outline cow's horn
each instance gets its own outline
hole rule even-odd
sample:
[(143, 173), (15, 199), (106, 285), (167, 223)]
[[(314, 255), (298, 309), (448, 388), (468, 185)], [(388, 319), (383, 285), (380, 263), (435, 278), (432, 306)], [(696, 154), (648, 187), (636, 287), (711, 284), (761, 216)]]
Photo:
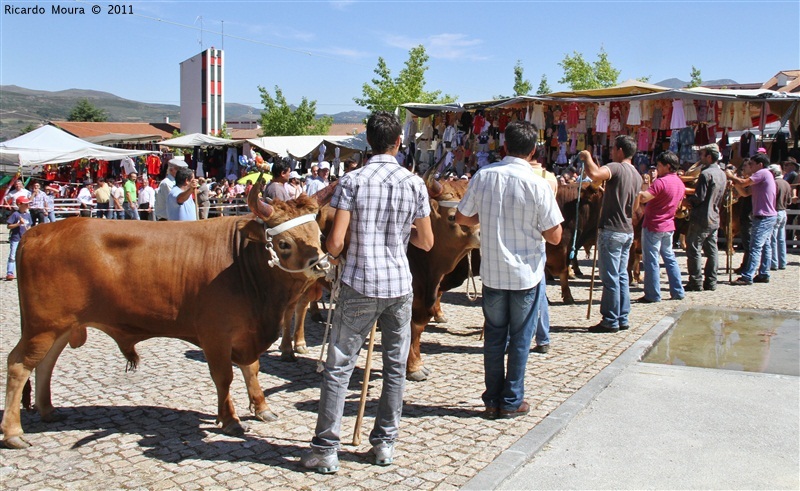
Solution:
[(270, 205), (264, 202), (259, 199), (259, 194), (261, 190), (261, 181), (260, 177), (254, 185), (253, 185), (247, 198), (247, 201), (250, 211), (263, 220), (267, 220), (271, 216), (275, 209)]
[(435, 198), (439, 196), (443, 191), (443, 186), (436, 180), (435, 175), (435, 170), (436, 166), (431, 166), (428, 170), (424, 176), (424, 180), (426, 184), (430, 198)]

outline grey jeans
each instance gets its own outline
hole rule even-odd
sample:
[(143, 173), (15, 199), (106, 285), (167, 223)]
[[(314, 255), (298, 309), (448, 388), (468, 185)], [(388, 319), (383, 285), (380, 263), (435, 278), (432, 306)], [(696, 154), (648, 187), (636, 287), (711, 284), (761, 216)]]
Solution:
[(368, 440), (374, 445), (383, 442), (391, 443), (396, 440), (402, 410), (407, 361), (411, 334), (410, 323), (411, 319), (412, 293), (396, 298), (375, 298), (367, 297), (342, 283), (334, 316), (321, 390), (318, 416), (315, 434), (311, 444), (312, 448), (322, 451), (335, 451), (339, 447), (341, 424), (348, 387), (359, 353), (376, 320), (380, 319), (383, 368), (383, 385), (374, 427)]

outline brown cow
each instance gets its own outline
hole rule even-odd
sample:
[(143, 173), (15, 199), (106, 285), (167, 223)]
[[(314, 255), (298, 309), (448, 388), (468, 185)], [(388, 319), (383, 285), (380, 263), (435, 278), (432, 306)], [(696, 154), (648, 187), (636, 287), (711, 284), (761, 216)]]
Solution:
[[(431, 212), (431, 223), (434, 236), (434, 247), (429, 251), (423, 251), (410, 244), (407, 252), (412, 278), (413, 293), (412, 312), (412, 335), (407, 367), (407, 377), (411, 380), (420, 381), (426, 379), (429, 373), (422, 363), (420, 351), (420, 339), (423, 331), (436, 312), (436, 304), (439, 285), (445, 275), (453, 270), (460, 261), (465, 258), (468, 252), (479, 247), (479, 227), (465, 227), (455, 223), (456, 203), (464, 196), (468, 183), (464, 180), (439, 182), (428, 178)], [(304, 323), (307, 305), (301, 300), (295, 313), (294, 351), (301, 353), (305, 352)], [(324, 206), (318, 217), (318, 222), (323, 233), (327, 233), (332, 223), (333, 210)], [(309, 300), (318, 299), (321, 291), (313, 289), (307, 293)], [(295, 355), (284, 350), (282, 342), (282, 359), (293, 360)]]
[[(27, 447), (20, 420), (20, 403), (31, 371), (36, 369), (35, 403), (43, 421), (58, 419), (51, 401), (50, 380), (55, 362), (68, 342), (75, 349), (86, 341), (86, 326), (95, 327), (113, 338), (133, 369), (140, 361), (134, 345), (152, 337), (171, 337), (191, 342), (203, 350), (218, 394), (218, 422), (225, 434), (238, 435), (246, 431), (236, 414), (229, 392), (233, 375), (231, 360), (242, 369), (251, 406), (259, 420), (275, 419), (258, 385), (259, 357), (278, 338), (285, 313), (291, 313), (301, 293), (322, 273), (328, 263), (320, 246), (319, 228), (313, 218), (318, 203), (309, 197), (268, 205), (258, 201), (259, 184), (250, 193), (248, 204), (256, 216), (223, 217), (199, 222), (128, 222), (75, 218), (37, 227), (25, 234), (18, 251), (21, 338), (8, 357), (8, 380), (2, 428), (5, 445), (14, 449)], [(152, 275), (129, 274), (141, 270), (154, 271)], [(124, 260), (126, 268), (108, 267)]]
[[(590, 183), (571, 183), (564, 185), (560, 185), (556, 194), (556, 200), (563, 216), (561, 241), (558, 245), (546, 244), (546, 272), (553, 277), (558, 277), (560, 281), (562, 296), (564, 303), (569, 304), (575, 303), (568, 284), (570, 261), (569, 257), (572, 247), (576, 224), (576, 205), (577, 207), (577, 236), (575, 240), (575, 256), (579, 249), (596, 238), (598, 220), (602, 198), (602, 190)], [(578, 204), (578, 186), (581, 186), (580, 197), (580, 204)]]

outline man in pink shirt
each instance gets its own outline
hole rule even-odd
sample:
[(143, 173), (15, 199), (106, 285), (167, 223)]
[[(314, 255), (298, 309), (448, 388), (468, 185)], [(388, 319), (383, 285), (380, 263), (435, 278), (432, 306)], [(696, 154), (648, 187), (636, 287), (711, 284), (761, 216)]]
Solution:
[(657, 177), (647, 191), (641, 191), (639, 198), (640, 205), (646, 203), (642, 227), (642, 243), (644, 274), (644, 296), (639, 299), (639, 303), (655, 303), (661, 300), (660, 290), (659, 253), (664, 262), (669, 284), (670, 295), (673, 300), (680, 300), (684, 298), (685, 293), (681, 280), (681, 274), (672, 247), (672, 237), (675, 230), (674, 219), (676, 210), (685, 195), (685, 186), (677, 174), (680, 164), (678, 156), (668, 151), (662, 153), (656, 158), (657, 166)]

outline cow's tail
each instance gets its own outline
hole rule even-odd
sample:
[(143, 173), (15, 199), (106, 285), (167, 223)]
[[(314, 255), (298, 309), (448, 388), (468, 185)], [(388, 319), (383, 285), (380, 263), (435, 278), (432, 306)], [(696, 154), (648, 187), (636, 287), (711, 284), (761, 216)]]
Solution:
[(30, 379), (28, 379), (23, 389), (22, 398), (22, 404), (25, 409), (29, 410), (33, 409), (33, 404), (32, 406), (31, 399), (32, 387)]

